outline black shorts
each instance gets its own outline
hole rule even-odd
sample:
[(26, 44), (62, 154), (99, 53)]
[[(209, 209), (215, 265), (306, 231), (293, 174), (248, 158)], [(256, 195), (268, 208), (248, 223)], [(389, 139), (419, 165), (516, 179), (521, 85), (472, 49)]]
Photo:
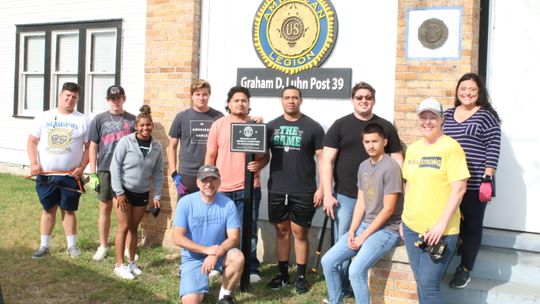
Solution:
[(125, 189), (124, 190), (125, 194), (127, 198), (128, 203), (135, 207), (143, 207), (147, 205), (149, 200), (149, 192), (141, 193), (137, 193), (129, 191)]
[(278, 223), (286, 220), (290, 220), (296, 224), (305, 227), (310, 227), (316, 210), (313, 201), (313, 194), (306, 194), (302, 195), (292, 194), (284, 194), (272, 192), (269, 192), (268, 197), (268, 207), (269, 221), (273, 223)]

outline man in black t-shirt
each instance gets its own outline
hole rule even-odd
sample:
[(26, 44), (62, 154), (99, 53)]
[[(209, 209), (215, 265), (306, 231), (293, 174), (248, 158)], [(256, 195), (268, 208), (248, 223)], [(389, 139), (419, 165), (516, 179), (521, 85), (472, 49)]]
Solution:
[[(175, 117), (169, 131), (169, 143), (167, 151), (168, 167), (168, 176), (176, 175), (176, 170), (180, 174), (183, 184), (187, 187), (186, 194), (192, 193), (198, 191), (196, 183), (197, 172), (200, 166), (203, 165), (209, 129), (214, 121), (223, 116), (221, 112), (209, 107), (208, 103), (211, 92), (211, 86), (207, 81), (200, 79), (193, 81), (190, 88), (191, 104), (190, 108), (178, 113)], [(177, 151), (179, 142), (181, 144), (180, 151)]]
[[(357, 173), (360, 163), (369, 157), (364, 148), (361, 137), (365, 126), (370, 123), (377, 123), (383, 127), (388, 137), (388, 143), (384, 150), (402, 166), (403, 160), (402, 149), (397, 131), (390, 122), (374, 114), (373, 109), (375, 102), (375, 90), (369, 83), (361, 82), (352, 87), (352, 97), (353, 113), (336, 120), (327, 132), (324, 142), (323, 156), (320, 169), (321, 175), (321, 181), (324, 191), (324, 209), (326, 213), (333, 221), (333, 239), (338, 240), (343, 234), (347, 233), (350, 226), (358, 191), (357, 184)], [(342, 264), (343, 274), (342, 281), (348, 285), (347, 271), (349, 262)], [(349, 290), (350, 286), (343, 286), (343, 290)], [(335, 184), (332, 189), (332, 180)]]
[(324, 131), (320, 124), (300, 112), (300, 107), (302, 103), (302, 95), (300, 90), (293, 86), (289, 86), (282, 91), (281, 101), (284, 114), (271, 121), (267, 124), (268, 132), (268, 146), (271, 153), (270, 170), (270, 176), (268, 182), (268, 200), (269, 220), (276, 226), (276, 254), (279, 265), (279, 275), (268, 283), (269, 288), (276, 290), (289, 284), (288, 259), (290, 252), (290, 235), (294, 235), (294, 242), (297, 266), (296, 289), (298, 293), (306, 293), (309, 289), (305, 276), (309, 250), (308, 235), (309, 228), (316, 209), (322, 202), (322, 187), (316, 185), (316, 168), (314, 156), (320, 161), (322, 154)]

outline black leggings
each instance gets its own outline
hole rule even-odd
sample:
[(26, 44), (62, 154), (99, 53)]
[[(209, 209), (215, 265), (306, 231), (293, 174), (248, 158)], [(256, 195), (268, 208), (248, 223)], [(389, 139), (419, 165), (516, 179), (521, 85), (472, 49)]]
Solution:
[(469, 271), (473, 269), (474, 264), (481, 244), (483, 228), (483, 223), (484, 215), (487, 203), (480, 202), (479, 197), (479, 190), (467, 190), (463, 198), (460, 208), (462, 215), (462, 219), (460, 225), (460, 233), (459, 235), (463, 242), (461, 246), (461, 266), (465, 267)]

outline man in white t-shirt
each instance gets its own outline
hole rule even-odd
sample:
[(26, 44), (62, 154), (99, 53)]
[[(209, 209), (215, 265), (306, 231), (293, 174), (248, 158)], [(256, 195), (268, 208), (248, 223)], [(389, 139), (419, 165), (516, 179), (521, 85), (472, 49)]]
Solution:
[(66, 82), (62, 87), (58, 102), (58, 108), (44, 112), (40, 118), (36, 119), (28, 138), (28, 154), (30, 162), (31, 176), (37, 176), (36, 183), (36, 190), (43, 208), (40, 221), (41, 244), (31, 257), (37, 259), (49, 254), (50, 241), (56, 218), (56, 213), (59, 206), (62, 212), (62, 222), (67, 241), (67, 253), (73, 258), (80, 256), (80, 251), (76, 245), (76, 217), (75, 212), (78, 208), (80, 193), (76, 191), (82, 187), (81, 179), (84, 169), (88, 163), (89, 134), (90, 120), (83, 114), (75, 110), (81, 89), (76, 83)]

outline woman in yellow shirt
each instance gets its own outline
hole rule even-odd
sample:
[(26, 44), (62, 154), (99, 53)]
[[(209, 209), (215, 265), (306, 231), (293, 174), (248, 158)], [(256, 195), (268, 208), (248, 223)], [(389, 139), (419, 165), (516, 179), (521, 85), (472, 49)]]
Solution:
[[(466, 181), (470, 176), (467, 167), (465, 155), (459, 143), (442, 133), (443, 113), (443, 108), (437, 100), (429, 98), (420, 103), (417, 109), (418, 121), (423, 137), (408, 148), (403, 168), (403, 176), (406, 181), (404, 209), (402, 216), (402, 232), (405, 242), (410, 264), (415, 276), (420, 304), (444, 303), (440, 288), (440, 283), (456, 247), (459, 231), (459, 205), (466, 190)], [(442, 250), (444, 245), (438, 248), (437, 244), (446, 244), (446, 249)]]

